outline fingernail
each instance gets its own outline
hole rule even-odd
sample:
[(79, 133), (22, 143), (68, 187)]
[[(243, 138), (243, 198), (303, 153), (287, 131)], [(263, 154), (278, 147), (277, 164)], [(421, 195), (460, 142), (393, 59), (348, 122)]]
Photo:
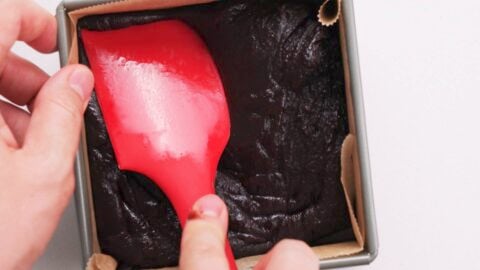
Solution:
[(214, 195), (206, 195), (198, 200), (194, 205), (190, 214), (189, 219), (204, 218), (204, 217), (211, 218), (218, 218), (221, 216), (223, 209), (223, 202), (218, 196)]
[(71, 88), (75, 91), (85, 100), (89, 98), (91, 94), (93, 87), (93, 78), (92, 74), (87, 68), (81, 67), (77, 67), (72, 73), (69, 78), (69, 84)]

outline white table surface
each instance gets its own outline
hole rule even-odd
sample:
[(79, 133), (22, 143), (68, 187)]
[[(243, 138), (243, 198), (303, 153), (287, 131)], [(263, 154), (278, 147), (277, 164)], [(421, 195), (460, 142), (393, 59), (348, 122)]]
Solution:
[[(380, 255), (372, 265), (351, 269), (480, 269), (480, 217), (480, 120), (480, 1), (414, 0), (393, 1), (377, 0), (355, 0), (355, 5), (369, 140), (380, 241)], [(80, 246), (74, 207), (71, 203), (46, 253), (33, 268), (39, 270), (80, 270)], [(14, 51), (33, 61), (50, 73), (58, 69), (58, 54), (42, 56), (27, 48), (22, 44), (17, 44)], [(39, 0), (40, 4), (53, 13), (59, 1)]]

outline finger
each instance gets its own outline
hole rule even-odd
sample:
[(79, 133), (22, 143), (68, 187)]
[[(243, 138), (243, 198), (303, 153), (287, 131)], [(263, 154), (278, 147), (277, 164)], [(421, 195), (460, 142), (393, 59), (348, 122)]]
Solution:
[(3, 152), (8, 149), (14, 149), (18, 147), (18, 144), (13, 135), (8, 125), (1, 114), (0, 115), (0, 153)]
[(180, 270), (201, 270), (206, 269), (229, 270), (228, 262), (226, 258), (225, 249), (226, 234), (228, 225), (228, 214), (226, 206), (218, 196), (214, 195), (208, 195), (198, 200), (193, 207), (189, 219), (186, 223), (182, 235), (180, 259)]
[(289, 270), (293, 269), (312, 270), (319, 270), (319, 260), (310, 247), (303, 242), (296, 240), (282, 240), (268, 253), (260, 261), (254, 269), (255, 270)]
[(78, 146), (82, 120), (82, 116), (84, 112), (93, 87), (93, 76), (91, 72), (87, 67), (80, 65), (72, 65), (64, 68), (48, 80), (39, 92), (35, 100), (29, 127), (26, 133), (23, 148), (41, 155), (47, 154), (52, 158), (56, 158), (63, 162), (68, 158), (73, 160), (74, 155)]
[(19, 146), (23, 145), (24, 137), (30, 121), (30, 116), (27, 112), (8, 103), (0, 101), (0, 113), (3, 117), (6, 123), (9, 127), (16, 141), (18, 142)]
[(0, 1), (0, 10), (6, 11), (0, 17), (0, 24), (2, 27), (2, 33), (0, 36), (0, 75), (4, 67), (4, 61), (15, 41), (20, 40), (25, 42), (35, 49), (41, 52), (52, 52), (56, 47), (56, 37), (57, 25), (54, 17), (45, 10), (32, 1), (22, 0)]
[(44, 83), (48, 80), (49, 76), (39, 68), (30, 62), (12, 53), (8, 53), (7, 57), (4, 59), (3, 70), (0, 77), (0, 94), (2, 95), (14, 103), (21, 106), (28, 104), (36, 95)]

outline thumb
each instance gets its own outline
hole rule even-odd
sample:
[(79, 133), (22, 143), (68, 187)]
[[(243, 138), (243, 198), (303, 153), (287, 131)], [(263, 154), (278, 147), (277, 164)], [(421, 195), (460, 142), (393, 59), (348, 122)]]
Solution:
[(319, 260), (311, 248), (305, 243), (301, 241), (287, 239), (281, 241), (271, 250), (264, 256), (261, 259), (255, 267), (254, 270), (288, 270), (292, 269), (313, 270), (319, 270)]
[(227, 209), (223, 201), (217, 195), (207, 195), (198, 200), (192, 208), (189, 218), (184, 227), (182, 236), (180, 260), (180, 270), (201, 270), (205, 269), (228, 270), (229, 267), (225, 252), (225, 245), (228, 222), (228, 214)]
[(82, 116), (84, 112), (93, 88), (93, 76), (91, 72), (87, 67), (80, 65), (73, 65), (65, 67), (47, 81), (37, 95), (33, 105), (31, 121), (25, 136), (24, 147), (30, 150), (46, 156), (49, 159), (56, 159), (60, 161), (65, 161), (65, 159), (73, 159), (78, 146), (82, 120)]

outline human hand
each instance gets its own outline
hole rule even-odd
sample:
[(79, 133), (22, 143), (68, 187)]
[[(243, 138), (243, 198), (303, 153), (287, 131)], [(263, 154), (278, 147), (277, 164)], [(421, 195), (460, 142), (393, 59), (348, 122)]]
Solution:
[[(214, 195), (207, 195), (197, 201), (193, 207), (189, 219), (184, 228), (182, 236), (180, 260), (180, 270), (201, 270), (205, 269), (228, 270), (228, 262), (225, 255), (225, 240), (228, 224), (228, 214), (226, 206), (220, 198)], [(303, 242), (295, 240), (284, 240), (279, 243), (259, 261), (254, 270), (289, 270), (293, 269), (312, 270), (319, 270), (319, 262), (317, 257), (309, 247)]]
[(31, 63), (14, 54), (10, 50), (16, 40), (24, 41), (39, 52), (47, 53), (55, 50), (57, 26), (54, 17), (34, 3), (26, 0), (0, 0), (0, 94), (15, 104), (28, 107), (29, 113), (0, 100), (0, 247), (0, 264), (2, 269), (29, 269), (45, 248), (55, 229), (73, 191), (74, 185), (73, 165), (81, 128), (82, 116), (93, 88), (93, 75), (86, 67), (78, 65), (66, 67), (50, 78), (40, 69)]

